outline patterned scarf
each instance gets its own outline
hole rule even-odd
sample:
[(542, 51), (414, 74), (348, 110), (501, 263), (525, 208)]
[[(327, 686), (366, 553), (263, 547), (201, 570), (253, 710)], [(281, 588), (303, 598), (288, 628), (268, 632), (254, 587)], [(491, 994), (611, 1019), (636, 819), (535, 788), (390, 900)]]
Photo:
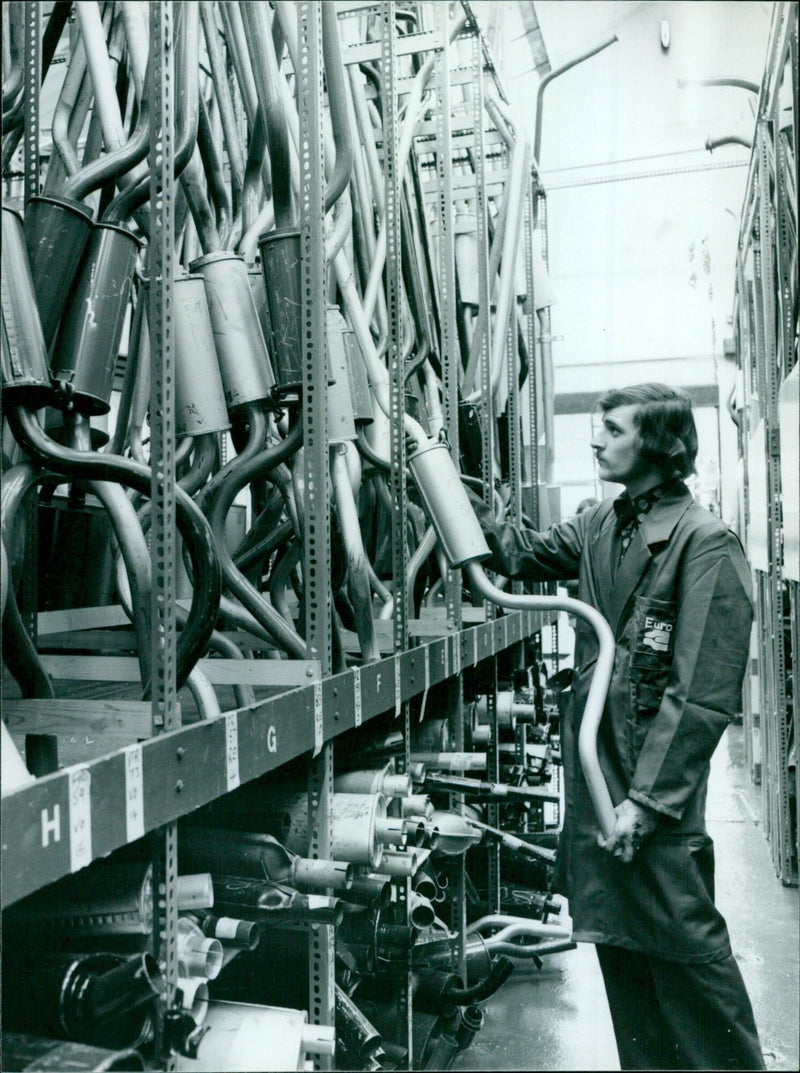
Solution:
[(617, 528), (620, 538), (621, 551), (619, 561), (621, 563), (629, 547), (634, 534), (644, 518), (656, 503), (671, 489), (675, 482), (669, 481), (656, 486), (637, 496), (632, 498), (625, 492), (615, 500), (613, 505), (617, 518)]

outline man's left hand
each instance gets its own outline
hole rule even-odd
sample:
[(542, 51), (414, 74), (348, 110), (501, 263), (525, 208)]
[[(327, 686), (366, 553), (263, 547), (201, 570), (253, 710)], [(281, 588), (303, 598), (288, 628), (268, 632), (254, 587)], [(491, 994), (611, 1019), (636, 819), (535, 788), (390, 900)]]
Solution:
[(608, 838), (604, 839), (602, 835), (598, 835), (598, 845), (625, 863), (630, 863), (645, 838), (654, 830), (658, 823), (658, 813), (630, 799), (626, 799), (615, 808), (616, 820), (614, 828)]

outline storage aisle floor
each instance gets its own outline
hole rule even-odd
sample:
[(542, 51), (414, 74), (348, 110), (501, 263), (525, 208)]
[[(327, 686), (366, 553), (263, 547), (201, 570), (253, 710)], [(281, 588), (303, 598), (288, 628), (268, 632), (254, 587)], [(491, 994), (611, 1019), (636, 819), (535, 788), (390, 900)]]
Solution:
[[(798, 888), (785, 888), (776, 877), (761, 824), (760, 788), (751, 783), (745, 766), (742, 727), (733, 725), (726, 733), (713, 759), (707, 813), (709, 832), (715, 841), (717, 904), (727, 920), (734, 949), (753, 1004), (768, 1069), (793, 1070), (800, 1068), (798, 970)], [(545, 958), (542, 971), (521, 962), (501, 991), (485, 1004), (486, 1022), (470, 1048), (456, 1059), (455, 1070), (615, 1070), (619, 1065), (602, 979), (593, 946), (581, 944), (575, 950)]]

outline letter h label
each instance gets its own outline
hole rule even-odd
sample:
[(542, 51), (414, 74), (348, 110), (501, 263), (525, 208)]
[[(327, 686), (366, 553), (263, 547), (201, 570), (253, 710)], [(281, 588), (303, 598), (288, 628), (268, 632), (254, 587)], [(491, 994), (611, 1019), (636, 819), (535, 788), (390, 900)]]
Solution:
[(53, 808), (53, 814), (51, 818), (47, 809), (42, 809), (41, 814), (41, 828), (42, 848), (46, 848), (50, 842), (51, 834), (54, 842), (59, 842), (61, 837), (60, 805), (56, 803)]

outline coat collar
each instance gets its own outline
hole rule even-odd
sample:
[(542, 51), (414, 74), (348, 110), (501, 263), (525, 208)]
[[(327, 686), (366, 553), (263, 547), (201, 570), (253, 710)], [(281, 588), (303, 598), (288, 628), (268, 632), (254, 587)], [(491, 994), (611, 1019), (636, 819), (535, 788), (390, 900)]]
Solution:
[(643, 536), (645, 544), (650, 547), (656, 544), (666, 542), (670, 537), (677, 523), (693, 501), (691, 494), (684, 484), (680, 485), (656, 502), (640, 524), (640, 531)]
[(627, 552), (620, 564), (612, 588), (610, 584), (612, 568), (611, 556), (618, 552), (614, 541), (615, 517), (613, 509), (601, 529), (596, 550), (598, 568), (608, 577), (609, 587), (604, 586), (603, 611), (616, 635), (631, 596), (652, 560), (651, 548), (658, 544), (668, 541), (680, 519), (693, 501), (692, 497), (685, 485), (680, 485), (655, 503), (634, 534)]

